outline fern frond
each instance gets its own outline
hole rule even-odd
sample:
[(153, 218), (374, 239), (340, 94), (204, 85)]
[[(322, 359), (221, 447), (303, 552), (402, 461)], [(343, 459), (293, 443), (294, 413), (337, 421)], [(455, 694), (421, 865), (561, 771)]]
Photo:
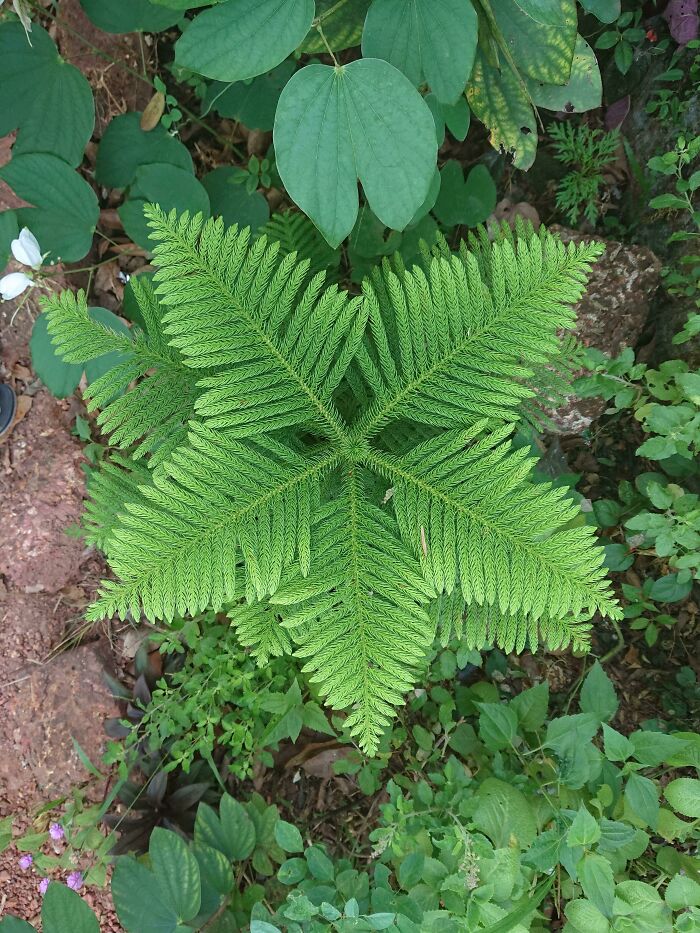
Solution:
[(386, 513), (367, 502), (360, 478), (353, 474), (345, 479), (341, 496), (320, 509), (313, 535), (314, 562), (308, 578), (290, 574), (270, 600), (267, 613), (277, 610), (297, 647), (294, 654), (307, 660), (304, 671), (309, 672), (332, 708), (351, 710), (346, 723), (363, 749), (372, 754), (376, 749), (379, 738), (423, 662), (435, 630), (425, 606), (435, 594), (419, 573), (416, 563), (396, 535), (394, 523)]
[(126, 501), (118, 523), (105, 544), (119, 582), (106, 582), (89, 617), (130, 613), (170, 621), (177, 615), (200, 612), (209, 606), (217, 609), (236, 596), (236, 569), (244, 563), (246, 598), (259, 600), (276, 590), (284, 568), (297, 558), (301, 573), (309, 572), (310, 522), (319, 498), (319, 477), (333, 466), (338, 456), (332, 452), (318, 452), (305, 457), (276, 440), (263, 437), (245, 446), (230, 436), (192, 422), (187, 445), (175, 450), (149, 485), (139, 487), (137, 499)]
[(589, 649), (591, 624), (587, 619), (570, 616), (553, 620), (544, 616), (537, 620), (523, 613), (502, 614), (496, 606), (466, 605), (460, 592), (455, 590), (450, 594), (441, 594), (431, 605), (430, 610), (441, 644), (445, 647), (453, 636), (467, 649), (480, 649), (489, 645), (494, 645), (506, 653), (521, 652), (527, 647), (534, 653), (543, 642), (551, 651), (571, 647), (575, 651), (585, 651)]
[(197, 377), (181, 361), (176, 351), (168, 345), (161, 328), (161, 311), (149, 280), (134, 279), (133, 288), (147, 329), (144, 334), (135, 329), (130, 336), (116, 333), (90, 317), (85, 292), (66, 292), (44, 299), (43, 306), (48, 318), (48, 330), (57, 351), (68, 363), (83, 363), (117, 350), (125, 359), (91, 384), (84, 393), (88, 411), (102, 408), (96, 421), (115, 447), (127, 448), (139, 442), (133, 455), (139, 457), (156, 452), (149, 465), (154, 468), (186, 437), (186, 423), (193, 415), (195, 399), (199, 393), (196, 386)]
[(365, 311), (362, 299), (351, 300), (334, 285), (322, 292), (325, 276), (322, 272), (305, 285), (309, 262), (299, 262), (293, 253), (279, 260), (279, 243), (269, 244), (264, 236), (250, 243), (250, 230), (224, 229), (221, 219), (204, 222), (201, 216), (166, 214), (156, 207), (148, 206), (144, 209), (157, 244), (153, 250), (160, 299), (168, 308), (163, 322), (171, 344), (180, 350), (188, 366), (196, 370), (225, 366), (227, 371), (201, 379), (200, 385), (205, 391), (194, 406), (198, 415), (210, 419), (212, 428), (227, 428), (241, 438), (306, 423), (337, 442), (344, 438), (344, 429), (332, 397), (364, 333)]
[(270, 219), (258, 232), (267, 237), (269, 241), (278, 241), (282, 255), (295, 253), (299, 259), (309, 260), (309, 275), (313, 276), (320, 272), (326, 272), (326, 279), (330, 282), (336, 281), (341, 255), (340, 250), (332, 248), (311, 220), (303, 213), (293, 210), (286, 211), (274, 214)]
[(102, 461), (98, 466), (92, 467), (87, 471), (87, 496), (82, 524), (87, 542), (101, 549), (109, 556), (109, 540), (114, 529), (118, 524), (126, 501), (134, 501), (140, 496), (139, 487), (151, 484), (152, 478), (148, 468), (129, 458), (113, 455), (110, 459)]
[(607, 581), (602, 549), (592, 546), (593, 529), (588, 526), (565, 527), (578, 513), (578, 507), (566, 495), (566, 489), (527, 481), (535, 461), (528, 456), (528, 448), (513, 450), (508, 437), (512, 427), (507, 424), (489, 432), (487, 422), (478, 422), (470, 429), (447, 432), (427, 441), (400, 458), (373, 451), (367, 457), (368, 464), (381, 471), (394, 486), (393, 503), (401, 535), (421, 563), (425, 577), (438, 593), (449, 593), (459, 587), (465, 603), (498, 607), (503, 616), (521, 614), (536, 621), (546, 616), (554, 620), (599, 611), (610, 614), (616, 612)]
[(357, 439), (371, 439), (388, 421), (404, 418), (447, 429), (466, 425), (483, 416), (509, 421), (516, 421), (522, 401), (536, 393), (527, 382), (558, 353), (557, 330), (570, 328), (576, 318), (570, 306), (582, 296), (587, 266), (602, 252), (599, 244), (563, 244), (549, 234), (518, 239), (515, 248), (507, 238), (491, 244), (487, 269), (473, 252), (432, 260), (428, 276), (418, 267), (400, 277), (384, 268), (372, 285), (365, 283), (373, 347), (366, 341), (356, 354), (359, 366), (375, 400), (353, 426), (352, 436)]

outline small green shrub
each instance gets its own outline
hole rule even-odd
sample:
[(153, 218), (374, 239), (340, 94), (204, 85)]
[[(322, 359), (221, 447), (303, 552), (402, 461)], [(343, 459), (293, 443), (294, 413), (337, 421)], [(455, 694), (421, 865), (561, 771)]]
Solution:
[(558, 208), (572, 225), (576, 224), (581, 214), (594, 226), (600, 211), (600, 189), (604, 182), (602, 169), (615, 160), (619, 141), (619, 131), (607, 133), (583, 125), (575, 126), (570, 122), (549, 125), (548, 131), (553, 141), (556, 159), (571, 169), (557, 185), (556, 202)]

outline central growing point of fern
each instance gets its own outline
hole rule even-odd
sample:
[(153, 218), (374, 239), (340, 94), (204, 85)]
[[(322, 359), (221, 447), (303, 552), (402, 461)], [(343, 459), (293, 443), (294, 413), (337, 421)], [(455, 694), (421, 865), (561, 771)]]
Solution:
[(127, 451), (104, 462), (91, 478), (85, 526), (88, 539), (104, 549), (117, 579), (105, 581), (89, 618), (131, 614), (170, 621), (174, 616), (226, 608), (240, 641), (264, 660), (294, 650), (333, 708), (349, 710), (348, 724), (364, 749), (371, 753), (404, 692), (412, 686), (436, 632), (445, 640), (455, 631), (475, 647), (491, 640), (509, 651), (543, 640), (551, 646), (585, 645), (593, 612), (619, 617), (591, 527), (574, 524), (578, 509), (563, 489), (530, 479), (533, 459), (509, 439), (524, 410), (545, 402), (561, 352), (558, 330), (571, 327), (588, 266), (602, 252), (599, 244), (562, 244), (546, 231), (504, 230), (492, 244), (483, 231), (454, 255), (442, 248), (409, 272), (398, 263), (375, 270), (358, 297), (349, 297), (293, 253), (282, 256), (279, 244), (215, 222), (146, 207), (154, 241), (155, 289), (144, 277), (133, 281), (144, 324), (127, 338), (91, 320), (84, 295), (63, 294), (45, 302), (52, 339), (65, 360), (78, 363), (118, 350), (121, 361), (86, 391), (112, 444)]

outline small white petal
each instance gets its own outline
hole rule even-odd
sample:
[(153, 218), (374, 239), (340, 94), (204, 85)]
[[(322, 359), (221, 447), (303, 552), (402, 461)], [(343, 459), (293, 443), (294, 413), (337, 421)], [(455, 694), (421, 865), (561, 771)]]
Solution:
[(38, 241), (28, 228), (25, 227), (20, 233), (18, 238), (12, 241), (11, 248), (14, 258), (19, 262), (34, 269), (39, 269), (43, 259)]
[(24, 273), (19, 272), (7, 274), (0, 281), (0, 297), (4, 300), (10, 300), (17, 297), (34, 284), (32, 279)]

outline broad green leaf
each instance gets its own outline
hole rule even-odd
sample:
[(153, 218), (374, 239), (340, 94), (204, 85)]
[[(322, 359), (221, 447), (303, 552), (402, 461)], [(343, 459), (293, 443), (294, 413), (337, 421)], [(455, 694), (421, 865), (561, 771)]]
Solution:
[(140, 166), (135, 173), (133, 184), (129, 187), (128, 198), (121, 206), (118, 211), (126, 232), (133, 242), (147, 249), (152, 245), (150, 239), (150, 230), (143, 213), (144, 206), (148, 203), (158, 204), (165, 212), (175, 209), (179, 212), (188, 211), (192, 214), (202, 213), (206, 219), (210, 214), (210, 206), (208, 194), (200, 182), (189, 172), (166, 163), (160, 164), (155, 163)]
[(75, 364), (67, 363), (57, 354), (49, 336), (47, 326), (47, 316), (41, 313), (34, 323), (29, 346), (32, 359), (32, 367), (41, 380), (54, 397), (61, 399), (67, 397), (73, 393), (79, 384), (84, 368), (83, 364)]
[(96, 180), (104, 186), (114, 188), (126, 188), (133, 182), (137, 169), (142, 165), (153, 163), (168, 163), (194, 174), (192, 159), (186, 147), (171, 135), (159, 124), (153, 130), (146, 132), (140, 128), (140, 113), (130, 112), (115, 117), (108, 125), (99, 145), (95, 169)]
[(233, 860), (234, 843), (224, 831), (220, 819), (214, 810), (207, 803), (200, 803), (196, 813), (194, 834), (195, 844), (209, 846), (224, 854), (229, 860)]
[(578, 876), (585, 895), (605, 917), (611, 918), (612, 914), (615, 895), (615, 883), (611, 863), (603, 856), (588, 852), (579, 863), (577, 867)]
[(181, 66), (208, 77), (227, 82), (238, 81), (266, 73), (285, 59), (301, 42), (309, 30), (314, 14), (314, 0), (229, 0), (199, 14), (175, 45), (176, 61)]
[(210, 6), (217, 2), (225, 2), (225, 0), (150, 0), (151, 3), (158, 6), (163, 6), (175, 10), (184, 11), (204, 6)]
[(111, 891), (118, 917), (127, 933), (175, 933), (179, 922), (178, 917), (169, 904), (168, 895), (157, 878), (141, 863), (130, 857), (123, 857), (118, 860), (112, 879)]
[(567, 919), (577, 933), (608, 933), (610, 926), (608, 921), (592, 902), (582, 899), (570, 901), (565, 907), (565, 912)]
[(222, 829), (227, 839), (228, 852), (233, 861), (243, 861), (251, 855), (256, 843), (256, 833), (254, 825), (244, 806), (229, 795), (223, 795), (220, 805), (220, 817)]
[(471, 113), (465, 97), (463, 94), (455, 104), (448, 105), (444, 104), (439, 105), (442, 118), (447, 127), (455, 138), (459, 141), (463, 141), (467, 136), (470, 125)]
[(519, 722), (523, 729), (529, 732), (534, 732), (542, 727), (546, 719), (549, 700), (549, 686), (546, 680), (531, 688), (523, 691), (511, 700), (510, 705), (516, 712)]
[(275, 827), (275, 839), (284, 852), (291, 853), (299, 852), (303, 851), (303, 842), (301, 834), (298, 828), (292, 824), (283, 820), (279, 820)]
[(679, 910), (690, 907), (700, 906), (700, 884), (688, 876), (677, 875), (670, 880), (665, 893), (665, 899), (667, 904), (674, 910)]
[(473, 817), (476, 827), (491, 839), (495, 846), (501, 848), (508, 847), (511, 843), (511, 835), (515, 838), (520, 848), (524, 849), (530, 846), (535, 838), (537, 830), (535, 818), (529, 801), (519, 790), (506, 782), (495, 778), (487, 778), (480, 786), (477, 792), (479, 802)]
[(231, 166), (223, 166), (213, 170), (202, 178), (201, 182), (209, 197), (212, 216), (222, 216), (226, 226), (237, 224), (242, 228), (249, 226), (254, 232), (269, 220), (270, 212), (267, 200), (260, 191), (248, 192), (245, 184), (235, 183), (234, 178), (247, 174), (241, 169)]
[(594, 715), (601, 721), (607, 721), (613, 718), (618, 709), (619, 703), (612, 682), (597, 660), (586, 677), (581, 690), (580, 701), (580, 708), (583, 713), (590, 713)]
[(467, 100), (472, 112), (489, 130), (489, 141), (493, 148), (512, 154), (514, 167), (527, 170), (534, 162), (537, 146), (537, 126), (534, 112), (526, 91), (505, 61), (500, 70), (491, 64), (482, 53), (478, 53), (467, 91)]
[(74, 891), (62, 884), (54, 882), (50, 884), (44, 897), (41, 912), (43, 933), (99, 933), (99, 924), (95, 915), (86, 902)]
[[(372, 0), (315, 0), (316, 18), (321, 20), (325, 40), (333, 51), (340, 51), (360, 44), (366, 15)], [(317, 29), (313, 27), (299, 48), (301, 52), (309, 54), (317, 54), (326, 52), (326, 46)]]
[(700, 780), (693, 778), (679, 778), (670, 782), (663, 792), (666, 799), (676, 812), (684, 816), (694, 819), (700, 818)]
[(542, 25), (551, 26), (560, 26), (562, 18), (562, 5), (561, 0), (515, 0), (517, 5), (523, 13), (536, 22)]
[(286, 60), (271, 71), (248, 81), (238, 81), (228, 85), (221, 82), (212, 82), (208, 87), (202, 103), (202, 111), (206, 114), (213, 108), (222, 116), (239, 121), (249, 128), (268, 130), (273, 128), (276, 108), (282, 90), (297, 68), (293, 60)]
[(577, 21), (575, 0), (558, 0), (559, 18), (557, 25), (544, 25), (531, 18), (514, 0), (488, 0), (496, 21), (520, 74), (547, 84), (564, 84), (569, 80), (576, 41), (576, 31)]
[(278, 880), (283, 884), (288, 885), (294, 885), (303, 880), (308, 875), (308, 864), (304, 858), (295, 857), (287, 860), (280, 866), (277, 875)]
[(234, 886), (234, 878), (230, 862), (223, 853), (209, 846), (198, 843), (194, 843), (191, 850), (198, 863), (201, 883), (201, 903), (200, 910), (201, 914), (208, 916), (216, 911), (225, 897), (230, 894)]
[(625, 801), (633, 812), (637, 816), (653, 829), (655, 829), (659, 810), (659, 791), (653, 781), (636, 773), (633, 773), (628, 777), (624, 792)]
[(512, 743), (517, 733), (518, 718), (516, 713), (512, 708), (500, 703), (477, 703), (480, 712), (479, 717), (479, 736), (486, 746), (492, 751), (497, 751), (509, 747)]
[(18, 237), (19, 230), (16, 213), (11, 210), (0, 212), (0, 269), (4, 268), (11, 254), (11, 242)]
[(472, 227), (484, 222), (496, 207), (497, 193), (495, 184), (485, 165), (477, 165), (472, 168), (465, 181), (460, 163), (454, 160), (449, 160), (440, 171), (440, 180), (439, 193), (432, 212), (447, 226), (462, 224)]
[(149, 853), (152, 869), (166, 895), (167, 901), (182, 922), (190, 920), (199, 913), (201, 901), (200, 874), (197, 861), (182, 838), (174, 832), (157, 827), (150, 836)]
[(633, 745), (629, 739), (606, 724), (604, 722), (603, 727), (604, 748), (606, 757), (611, 761), (625, 761), (632, 755), (633, 749)]
[(26, 921), (18, 918), (5, 915), (0, 921), (0, 933), (35, 933), (35, 927), (34, 927)]
[(99, 215), (98, 201), (92, 188), (63, 160), (48, 154), (28, 154), (15, 157), (0, 170), (0, 176), (18, 196), (35, 207), (19, 208), (15, 211), (20, 227), (27, 226), (36, 237), (43, 251), (50, 252), (49, 261), (75, 262), (83, 258), (89, 251)]
[(423, 880), (423, 873), (425, 861), (425, 854), (421, 851), (416, 851), (406, 855), (399, 866), (397, 876), (400, 885), (405, 891), (409, 891)]
[(578, 113), (594, 109), (601, 105), (602, 95), (602, 83), (599, 68), (595, 54), (587, 42), (580, 35), (576, 37), (576, 43), (569, 80), (563, 85), (548, 84), (528, 77), (527, 84), (531, 97), (536, 105), (553, 111), (562, 111), (568, 113)]
[(601, 819), (600, 824), (601, 834), (598, 851), (603, 852), (614, 852), (623, 849), (635, 841), (637, 831), (634, 827), (620, 821), (605, 819)]
[(662, 733), (642, 730), (632, 733), (630, 741), (634, 749), (633, 753), (635, 760), (648, 767), (654, 767), (668, 761), (681, 752), (686, 747), (687, 743), (684, 739)]
[(0, 26), (0, 137), (19, 129), (13, 148), (13, 157), (26, 153), (46, 152), (62, 159), (71, 166), (76, 166), (82, 161), (84, 150), (94, 128), (94, 103), (89, 83), (79, 70), (63, 60), (48, 33), (35, 22), (32, 32), (32, 42), (30, 46), (20, 22), (2, 22)]
[(400, 70), (417, 86), (425, 79), (440, 103), (455, 104), (463, 92), (473, 66), (477, 43), (478, 26), (476, 14), (470, 0), (374, 0), (369, 9), (362, 37), (362, 49), (364, 57), (384, 59)]
[(433, 179), (437, 148), (434, 122), (430, 110), (406, 77), (382, 60), (360, 59), (338, 69), (324, 65), (308, 65), (295, 74), (282, 93), (276, 114), (274, 137), (278, 171), (291, 197), (313, 220), (331, 245), (336, 246), (351, 232), (358, 212), (357, 177), (361, 182), (370, 207), (384, 224), (399, 231), (407, 226), (423, 202)]
[(310, 871), (313, 877), (318, 880), (324, 882), (329, 882), (333, 880), (335, 876), (335, 869), (333, 863), (327, 855), (317, 846), (312, 846), (306, 850), (305, 857)]
[(607, 24), (615, 22), (620, 15), (621, 7), (621, 0), (580, 0), (582, 8), (591, 13), (601, 22)]
[(182, 11), (162, 5), (157, 5), (146, 0), (80, 0), (81, 5), (89, 18), (98, 28), (110, 33), (127, 33), (137, 31), (159, 32), (171, 26), (181, 18)]
[(580, 846), (589, 847), (600, 839), (601, 835), (601, 829), (599, 823), (583, 804), (581, 804), (577, 813), (567, 834), (566, 839), (567, 845), (571, 847)]

